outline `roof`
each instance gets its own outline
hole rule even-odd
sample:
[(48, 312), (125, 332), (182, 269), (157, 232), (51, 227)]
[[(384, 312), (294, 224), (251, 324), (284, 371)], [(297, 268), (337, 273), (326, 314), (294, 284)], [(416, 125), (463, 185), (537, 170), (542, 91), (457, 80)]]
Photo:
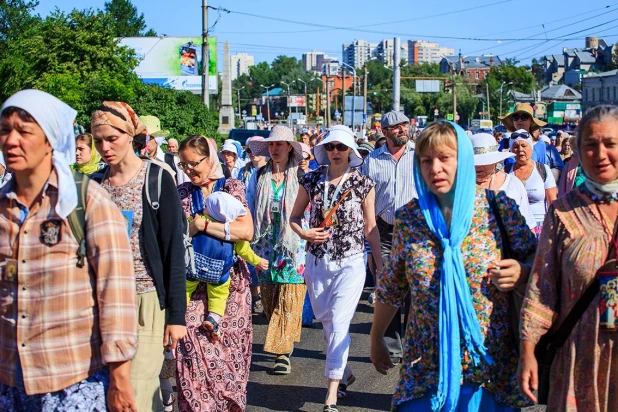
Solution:
[(511, 90), (508, 93), (511, 95), (516, 102), (534, 102), (535, 100), (532, 96), (531, 94), (528, 94)]
[(581, 93), (574, 89), (568, 86), (564, 85), (551, 85), (553, 86), (548, 86), (541, 90), (541, 95), (542, 99), (549, 100), (578, 100), (582, 98)]
[(564, 56), (562, 55), (546, 55), (545, 58), (547, 60), (552, 61), (552, 60), (557, 62), (558, 64), (558, 66), (564, 66)]
[[(493, 66), (498, 66), (502, 64), (502, 62), (499, 56), (487, 55), (482, 55), (480, 56), (463, 56), (464, 64), (464, 68), (489, 68)], [(448, 60), (455, 65), (457, 70), (461, 69), (460, 68), (460, 56), (445, 56), (444, 58)]]
[(283, 89), (281, 88), (271, 88), (273, 89), (269, 89), (268, 92), (264, 92), (261, 96), (266, 97), (267, 95), (270, 96), (278, 96), (282, 95)]
[(575, 55), (577, 56), (581, 63), (588, 64), (592, 64), (596, 63), (596, 59), (590, 52), (582, 51), (575, 51)]
[(587, 75), (589, 76), (584, 77), (584, 79), (595, 78), (599, 78), (610, 77), (618, 75), (618, 69), (614, 70), (613, 70), (592, 75)]

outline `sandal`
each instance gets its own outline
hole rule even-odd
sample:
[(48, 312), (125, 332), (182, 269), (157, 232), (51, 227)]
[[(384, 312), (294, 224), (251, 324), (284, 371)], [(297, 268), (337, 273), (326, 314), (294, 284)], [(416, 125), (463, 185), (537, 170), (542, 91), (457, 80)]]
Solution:
[(337, 396), (338, 399), (341, 399), (347, 397), (347, 388), (355, 382), (355, 376), (353, 375), (349, 375), (351, 376), (347, 379), (346, 383), (340, 383), (338, 387)]
[(290, 360), (288, 355), (278, 355), (275, 360), (275, 363), (271, 373), (274, 375), (287, 375), (291, 373), (291, 365)]
[(168, 403), (163, 402), (164, 410), (166, 412), (173, 412), (174, 408), (174, 403), (176, 402), (176, 398), (174, 394), (172, 394), (174, 393), (170, 394), (170, 399)]
[(323, 412), (338, 412), (337, 405), (324, 405), (323, 410)]

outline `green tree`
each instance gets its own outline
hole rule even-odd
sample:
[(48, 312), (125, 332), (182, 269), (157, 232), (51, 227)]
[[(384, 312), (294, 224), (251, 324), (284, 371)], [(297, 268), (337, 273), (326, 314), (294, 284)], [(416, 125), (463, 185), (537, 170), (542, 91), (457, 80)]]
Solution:
[[(487, 92), (487, 88), (489, 88), (489, 94), (491, 117), (494, 122), (498, 122), (498, 117), (504, 113), (499, 113), (500, 109), (500, 99), (502, 98), (503, 111), (505, 110), (506, 98), (508, 90), (513, 90), (530, 94), (536, 86), (536, 80), (534, 76), (526, 67), (520, 66), (515, 66), (516, 61), (507, 64), (492, 67), (486, 78), (481, 83), (479, 89), (480, 94), (485, 96)], [(500, 92), (502, 86), (502, 97)]]
[(608, 71), (618, 69), (618, 44), (617, 44), (613, 46), (613, 52), (611, 55), (610, 60), (607, 65), (606, 70)]
[(128, 37), (151, 36), (156, 36), (156, 32), (152, 29), (147, 30), (147, 27), (143, 13), (139, 14), (137, 9), (130, 0), (110, 0), (104, 3), (104, 10), (113, 20), (113, 32), (116, 37)]

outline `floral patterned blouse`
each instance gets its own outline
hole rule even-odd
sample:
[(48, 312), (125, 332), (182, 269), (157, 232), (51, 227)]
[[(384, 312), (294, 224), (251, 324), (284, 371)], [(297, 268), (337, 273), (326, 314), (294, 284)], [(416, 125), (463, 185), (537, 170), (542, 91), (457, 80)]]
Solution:
[[(561, 323), (595, 277), (597, 269), (603, 265), (608, 252), (612, 231), (616, 216), (609, 216), (601, 211), (579, 187), (552, 203), (546, 216), (540, 241), (522, 309), (521, 333), (522, 339), (536, 343), (551, 327)], [(618, 373), (618, 332), (604, 330), (599, 327), (599, 294), (584, 312), (563, 346), (557, 353), (551, 369), (549, 398), (547, 411), (616, 411), (618, 407), (618, 391), (616, 377)]]
[[(439, 375), (438, 365), (439, 357), (439, 323), (440, 273), (438, 262), (442, 257), (443, 249), (439, 240), (430, 230), (422, 214), (417, 199), (413, 199), (410, 203), (397, 210), (394, 225), (392, 252), (378, 281), (376, 295), (381, 302), (393, 306), (401, 306), (407, 293), (411, 293), (411, 304), (404, 344), (404, 353), (399, 382), (393, 400), (394, 405), (423, 396), (437, 387)], [(492, 366), (482, 361), (477, 367), (472, 364), (466, 352), (462, 337), (462, 374), (464, 383), (480, 384), (493, 394), (497, 403), (507, 406), (526, 406), (527, 402), (519, 391), (516, 376), (518, 356), (510, 325), (509, 294), (500, 291), (489, 281), (488, 267), (501, 259), (502, 240), (499, 229), (486, 198), (485, 190), (477, 187), (473, 216), (469, 233), (462, 243), (461, 250), (473, 302), (488, 352), (495, 362)], [(509, 244), (520, 261), (535, 251), (537, 242), (515, 202), (500, 191), (495, 194), (502, 219), (506, 227)]]
[(127, 224), (131, 224), (130, 233), (130, 243), (133, 255), (137, 294), (141, 294), (156, 291), (154, 283), (144, 263), (143, 252), (144, 243), (142, 237), (141, 227), (143, 215), (143, 188), (145, 181), (147, 166), (148, 162), (143, 162), (142, 168), (129, 182), (121, 186), (112, 186), (109, 182), (107, 174), (100, 185), (106, 189), (114, 203), (118, 206), (127, 220)]
[[(336, 199), (332, 199), (336, 187), (329, 183), (328, 195), (333, 207), (348, 190), (353, 189), (343, 201), (335, 213), (337, 217), (338, 224), (330, 229), (331, 236), (326, 242), (319, 244), (310, 244), (308, 251), (318, 258), (322, 258), (328, 251), (333, 261), (364, 252), (364, 220), (362, 203), (375, 184), (370, 178), (361, 174), (356, 170), (352, 170), (343, 185)], [(323, 215), (324, 199), (324, 186), (327, 168), (324, 166), (315, 171), (308, 173), (299, 182), (308, 193), (310, 200), (310, 228), (320, 227), (324, 219)]]

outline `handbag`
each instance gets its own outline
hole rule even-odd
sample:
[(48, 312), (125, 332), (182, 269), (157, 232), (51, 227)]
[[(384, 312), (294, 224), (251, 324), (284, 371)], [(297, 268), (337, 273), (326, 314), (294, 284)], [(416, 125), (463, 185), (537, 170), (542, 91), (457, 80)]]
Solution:
[[(509, 292), (509, 308), (511, 332), (516, 342), (516, 348), (519, 353), (519, 337), (520, 315), (525, 292), (515, 288)], [(508, 241), (506, 229), (499, 210), (494, 191), (492, 190), (486, 189), (486, 196), (500, 232), (502, 243), (503, 259), (514, 259), (514, 253)]]
[(322, 228), (326, 228), (330, 227), (335, 226), (335, 224), (333, 218), (338, 208), (345, 198), (350, 194), (353, 189), (351, 188), (343, 194), (336, 204), (331, 209), (327, 215), (325, 216), (323, 221), (320, 225), (319, 227)]
[(618, 240), (618, 224), (616, 224), (610, 245), (606, 262), (597, 271), (594, 279), (573, 307), (561, 325), (555, 330), (550, 329), (546, 334), (542, 336), (535, 348), (535, 354), (538, 364), (538, 393), (537, 398), (539, 404), (547, 404), (550, 387), (550, 377), (551, 367), (556, 354), (566, 341), (571, 334), (572, 330), (595, 297), (600, 289), (599, 273), (618, 270), (618, 266), (616, 250), (616, 243)]

